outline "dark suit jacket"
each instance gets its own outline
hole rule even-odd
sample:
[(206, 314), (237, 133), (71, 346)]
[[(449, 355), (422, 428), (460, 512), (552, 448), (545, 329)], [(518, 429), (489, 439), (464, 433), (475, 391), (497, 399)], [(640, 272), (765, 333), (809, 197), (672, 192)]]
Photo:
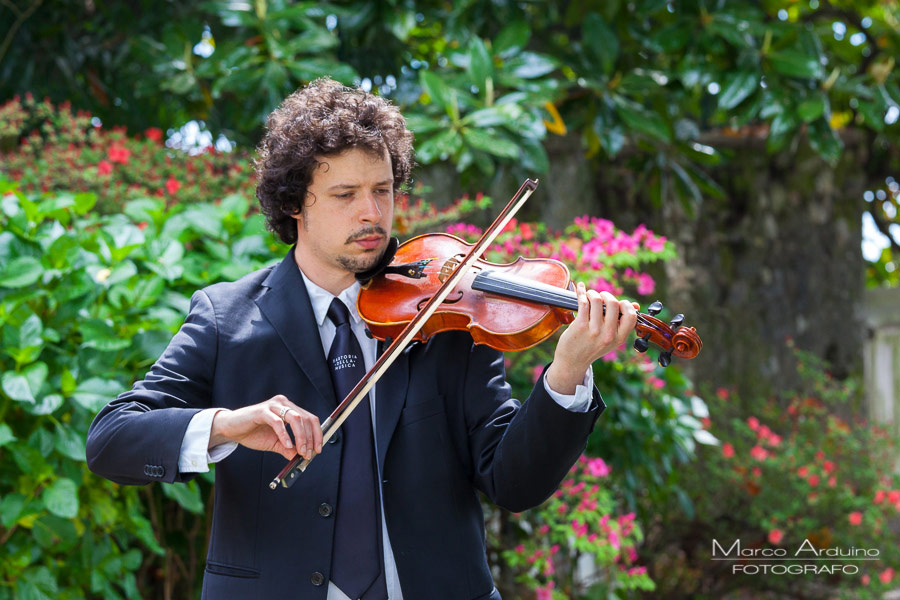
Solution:
[[(501, 506), (517, 512), (538, 505), (552, 493), (583, 450), (590, 430), (604, 406), (595, 388), (590, 412), (572, 413), (555, 404), (539, 381), (524, 406), (510, 398), (501, 352), (475, 345), (465, 332), (447, 332), (410, 347), (377, 385), (376, 402), (377, 454), (383, 473), (383, 500), (386, 520), (405, 600), (498, 598), (486, 559), (484, 525), (477, 489)], [(178, 473), (179, 452), (185, 430), (196, 411), (211, 407), (239, 408), (281, 394), (324, 420), (337, 404), (308, 296), (291, 252), (279, 265), (252, 273), (236, 282), (216, 284), (194, 294), (186, 321), (144, 380), (106, 406), (93, 421), (87, 441), (87, 462), (94, 472), (122, 484), (187, 481), (192, 475)], [(291, 488), (271, 491), (267, 485), (286, 463), (280, 455), (240, 448), (216, 466), (215, 503), (203, 598), (296, 598), (325, 600), (329, 576), (338, 476), (342, 443), (339, 433)]]

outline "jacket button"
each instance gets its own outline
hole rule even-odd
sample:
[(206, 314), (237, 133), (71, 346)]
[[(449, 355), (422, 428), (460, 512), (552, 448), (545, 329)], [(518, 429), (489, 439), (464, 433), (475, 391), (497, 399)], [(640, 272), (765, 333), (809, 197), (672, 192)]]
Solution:
[(318, 509), (319, 514), (323, 517), (328, 517), (332, 514), (333, 510), (332, 506), (327, 503), (321, 503)]
[(316, 586), (320, 586), (324, 583), (325, 579), (322, 573), (318, 572), (314, 572), (311, 576), (310, 580), (312, 584)]

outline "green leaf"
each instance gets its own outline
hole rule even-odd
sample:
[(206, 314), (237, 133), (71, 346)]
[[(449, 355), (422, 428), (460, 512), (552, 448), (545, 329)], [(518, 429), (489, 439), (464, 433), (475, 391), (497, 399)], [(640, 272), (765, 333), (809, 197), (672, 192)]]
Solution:
[(24, 508), (26, 499), (24, 495), (16, 493), (11, 493), (5, 495), (0, 502), (0, 523), (4, 528), (9, 529), (12, 525), (16, 523)]
[(822, 78), (824, 74), (824, 70), (817, 57), (795, 51), (787, 50), (779, 52), (771, 52), (766, 55), (772, 66), (776, 71), (784, 75), (801, 78), (816, 79)]
[(437, 160), (446, 160), (460, 148), (462, 144), (462, 140), (460, 134), (454, 129), (446, 129), (431, 137), (420, 144), (417, 150), (416, 156), (419, 161), (424, 164), (428, 164)]
[(797, 110), (797, 114), (803, 122), (808, 123), (816, 120), (825, 114), (827, 106), (827, 98), (824, 94), (805, 101), (798, 105)]
[(474, 148), (502, 158), (514, 159), (519, 157), (519, 146), (511, 141), (501, 136), (493, 134), (485, 130), (477, 129), (463, 128), (463, 137), (466, 143)]
[(6, 423), (0, 423), (0, 448), (8, 443), (16, 440), (17, 439), (13, 433), (11, 428)]
[(45, 505), (52, 514), (65, 518), (73, 518), (77, 516), (79, 506), (79, 502), (77, 494), (77, 486), (73, 480), (66, 478), (59, 478), (46, 488), (42, 496)]
[(170, 484), (166, 483), (162, 486), (163, 491), (166, 496), (173, 499), (186, 510), (195, 514), (201, 514), (204, 508), (197, 483), (192, 481), (187, 484), (181, 483)]
[(97, 197), (96, 194), (90, 193), (79, 193), (74, 196), (74, 208), (77, 215), (84, 215), (94, 207), (97, 201)]
[(20, 288), (32, 285), (39, 280), (43, 271), (40, 261), (32, 257), (25, 256), (12, 259), (0, 273), (0, 287), (15, 288)]
[(729, 76), (724, 85), (718, 101), (719, 108), (725, 110), (729, 110), (737, 106), (759, 88), (759, 75), (755, 72), (745, 71)]
[(531, 31), (527, 21), (515, 21), (502, 29), (493, 40), (493, 48), (495, 53), (501, 57), (505, 57), (514, 54), (526, 46), (531, 36)]
[(611, 74), (619, 52), (619, 42), (616, 34), (598, 13), (590, 13), (585, 20), (582, 29), (583, 42), (589, 53), (589, 57), (600, 64), (604, 74)]
[(35, 404), (28, 406), (27, 411), (33, 415), (42, 415), (51, 414), (61, 406), (64, 402), (64, 398), (59, 394), (48, 394)]
[(36, 397), (47, 376), (48, 368), (45, 363), (39, 362), (28, 366), (20, 373), (9, 371), (5, 372), (2, 377), (2, 389), (13, 400), (32, 404), (36, 401)]
[(430, 71), (424, 70), (420, 72), (420, 83), (427, 94), (436, 105), (442, 107), (448, 115), (452, 116), (453, 112), (451, 96), (452, 96), (451, 88), (446, 84), (440, 76)]
[(92, 377), (80, 383), (77, 387), (72, 395), (72, 399), (78, 404), (92, 413), (96, 413), (119, 394), (123, 391), (122, 385), (116, 381), (97, 377)]
[(485, 89), (485, 81), (489, 78), (493, 78), (493, 64), (492, 59), (482, 39), (476, 36), (472, 40), (469, 45), (468, 54), (469, 58), (468, 71), (474, 84), (480, 88), (483, 93)]
[(129, 339), (121, 337), (112, 326), (108, 323), (98, 319), (89, 319), (79, 323), (79, 329), (83, 337), (81, 346), (85, 348), (95, 348), (100, 351), (107, 352), (117, 351), (129, 347), (131, 343)]
[(86, 441), (85, 437), (73, 428), (68, 427), (62, 424), (58, 424), (56, 428), (56, 433), (54, 441), (54, 447), (62, 455), (79, 462), (85, 462)]
[(843, 143), (836, 133), (823, 118), (810, 124), (809, 129), (809, 139), (811, 147), (831, 165), (835, 165), (840, 158), (843, 148)]
[(670, 142), (672, 137), (671, 131), (668, 125), (661, 115), (620, 97), (616, 97), (616, 109), (617, 113), (627, 127), (631, 129), (662, 141)]
[(557, 62), (552, 58), (548, 56), (528, 51), (525, 51), (506, 62), (506, 70), (510, 72), (514, 76), (525, 79), (535, 79), (541, 77), (550, 73), (557, 68)]

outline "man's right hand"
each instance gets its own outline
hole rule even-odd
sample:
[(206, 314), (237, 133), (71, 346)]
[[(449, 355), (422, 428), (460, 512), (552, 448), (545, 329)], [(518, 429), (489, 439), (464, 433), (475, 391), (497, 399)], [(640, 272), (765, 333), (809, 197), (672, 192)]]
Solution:
[[(298, 453), (306, 459), (311, 458), (322, 451), (323, 438), (321, 426), (317, 416), (290, 402), (285, 396), (277, 395), (261, 403), (234, 410), (221, 410), (214, 415), (208, 448), (212, 448), (225, 442), (236, 442), (246, 447), (257, 450), (276, 452), (288, 459), (293, 459)], [(288, 435), (287, 424), (291, 427), (296, 443), (296, 450)]]

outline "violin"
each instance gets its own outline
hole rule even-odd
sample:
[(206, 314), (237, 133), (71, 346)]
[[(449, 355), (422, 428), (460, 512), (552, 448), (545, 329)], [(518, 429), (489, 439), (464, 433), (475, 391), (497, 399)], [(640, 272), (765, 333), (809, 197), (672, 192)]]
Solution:
[[(410, 240), (400, 247), (393, 240), (387, 254), (368, 272), (356, 275), (365, 284), (357, 302), (358, 311), (375, 337), (391, 341), (372, 367), (322, 424), (323, 442), (328, 441), (407, 346), (415, 340), (425, 340), (435, 333), (452, 329), (469, 330), (475, 342), (506, 351), (522, 350), (539, 343), (554, 333), (561, 325), (572, 321), (578, 303), (565, 265), (555, 260), (521, 258), (506, 266), (481, 260), (481, 256), (536, 189), (539, 182), (527, 179), (474, 246), (448, 234), (423, 235)], [(644, 353), (651, 342), (663, 349), (658, 363), (667, 367), (672, 355), (693, 359), (703, 346), (694, 328), (682, 328), (683, 315), (679, 315), (668, 325), (652, 316), (661, 311), (662, 305), (656, 301), (648, 310), (650, 315), (639, 314), (635, 328), (638, 333), (634, 348)], [(297, 454), (269, 484), (269, 488), (290, 487), (312, 461)]]
[[(422, 342), (440, 331), (467, 330), (476, 344), (484, 344), (498, 350), (512, 352), (527, 349), (544, 341), (563, 325), (571, 322), (579, 306), (567, 265), (554, 259), (520, 257), (508, 265), (477, 260), (413, 338)], [(373, 336), (382, 340), (396, 337), (432, 298), (473, 246), (458, 237), (444, 233), (432, 233), (415, 237), (399, 245), (392, 261), (364, 285), (358, 296), (357, 309)], [(662, 349), (657, 361), (664, 367), (670, 364), (672, 356), (687, 359), (696, 357), (702, 348), (702, 342), (694, 327), (682, 327), (684, 316), (678, 313), (668, 325), (655, 317), (663, 308), (661, 303), (655, 301), (648, 309), (649, 314), (637, 313), (635, 349), (645, 353), (651, 343)]]

